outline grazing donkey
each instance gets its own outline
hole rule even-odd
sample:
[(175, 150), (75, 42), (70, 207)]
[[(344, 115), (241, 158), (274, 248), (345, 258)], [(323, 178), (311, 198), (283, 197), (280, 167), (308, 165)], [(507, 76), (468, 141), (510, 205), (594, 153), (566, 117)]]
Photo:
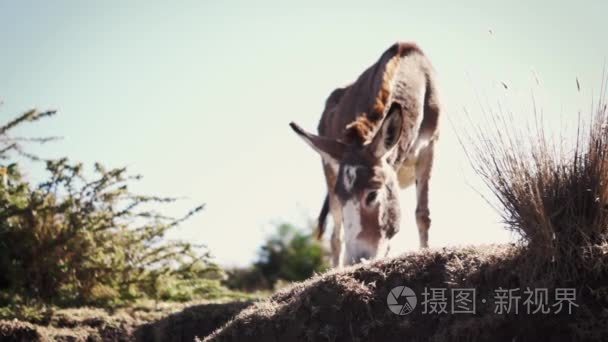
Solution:
[(318, 222), (318, 238), (323, 235), (327, 214), (331, 211), (335, 225), (331, 240), (333, 266), (337, 267), (386, 256), (389, 250), (389, 240), (399, 231), (400, 213), (398, 190), (412, 184), (415, 179), (417, 196), (416, 218), (421, 248), (428, 247), (428, 232), (431, 220), (428, 205), (429, 180), (432, 167), (434, 148), (438, 135), (438, 120), (441, 109), (434, 71), (430, 62), (417, 45), (410, 43), (396, 43), (385, 52), (376, 63), (363, 72), (353, 84), (334, 90), (328, 98), (318, 128), (319, 136), (308, 133), (294, 123), (290, 124), (293, 130), (321, 155), (328, 191)]

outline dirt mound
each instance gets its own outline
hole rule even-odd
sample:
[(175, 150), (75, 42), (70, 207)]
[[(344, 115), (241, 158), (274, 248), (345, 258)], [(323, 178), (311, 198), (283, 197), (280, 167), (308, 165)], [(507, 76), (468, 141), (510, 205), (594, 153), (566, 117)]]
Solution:
[[(604, 308), (608, 307), (606, 296), (593, 297), (591, 292), (606, 289), (602, 284), (607, 284), (608, 277), (578, 284), (554, 284), (558, 287), (576, 287), (578, 296), (574, 313), (526, 314), (519, 301), (519, 313), (495, 313), (496, 307), (492, 302), (495, 298), (497, 289), (523, 289), (543, 283), (528, 283), (524, 250), (514, 246), (486, 246), (455, 249), (432, 250), (407, 254), (396, 258), (330, 272), (289, 288), (244, 310), (225, 326), (206, 338), (205, 341), (393, 341), (459, 341), (482, 340), (502, 341), (553, 340), (598, 340), (608, 332), (608, 317)], [(423, 313), (422, 302), (425, 288), (445, 288), (450, 301), (450, 289), (473, 288), (476, 292), (476, 313), (452, 313), (448, 302), (447, 313)], [(399, 286), (407, 286), (417, 294), (418, 305), (407, 315), (394, 314), (387, 306), (387, 297), (392, 289)], [(589, 285), (594, 291), (582, 290)]]

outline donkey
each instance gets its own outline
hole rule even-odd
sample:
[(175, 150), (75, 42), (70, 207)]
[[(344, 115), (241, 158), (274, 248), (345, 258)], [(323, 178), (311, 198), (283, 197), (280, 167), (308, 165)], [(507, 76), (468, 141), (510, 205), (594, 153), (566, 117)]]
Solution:
[(331, 210), (335, 227), (331, 237), (332, 262), (335, 267), (354, 264), (362, 261), (385, 257), (390, 249), (389, 241), (400, 229), (400, 208), (398, 190), (416, 183), (417, 204), (415, 212), (421, 249), (428, 247), (428, 233), (431, 221), (428, 203), (429, 183), (433, 160), (435, 144), (438, 138), (438, 121), (441, 110), (434, 69), (420, 48), (412, 43), (396, 43), (383, 53), (378, 61), (362, 73), (354, 83), (334, 90), (328, 98), (318, 127), (318, 135), (308, 133), (293, 122), (289, 125), (302, 139), (321, 155), (328, 191), (318, 220), (317, 237), (321, 238), (325, 229), (326, 218)]

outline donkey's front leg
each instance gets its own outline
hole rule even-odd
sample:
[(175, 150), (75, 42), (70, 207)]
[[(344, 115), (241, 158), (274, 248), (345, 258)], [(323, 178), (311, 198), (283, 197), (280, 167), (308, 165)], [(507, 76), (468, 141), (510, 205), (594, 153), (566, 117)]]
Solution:
[(428, 232), (430, 228), (431, 221), (430, 216), (430, 212), (428, 204), (428, 197), (430, 176), (432, 168), (434, 151), (434, 141), (431, 141), (428, 145), (421, 150), (416, 165), (416, 182), (417, 204), (415, 213), (419, 232), (420, 248), (428, 248)]
[(343, 265), (342, 251), (343, 237), (342, 226), (341, 222), (339, 222), (334, 224), (334, 228), (331, 237), (331, 242), (332, 263), (333, 267), (338, 268)]

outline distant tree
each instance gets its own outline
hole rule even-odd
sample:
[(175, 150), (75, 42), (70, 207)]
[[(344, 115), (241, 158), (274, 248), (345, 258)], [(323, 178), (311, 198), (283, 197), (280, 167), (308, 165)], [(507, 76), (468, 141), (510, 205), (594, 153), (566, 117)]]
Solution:
[(284, 223), (277, 226), (277, 231), (271, 236), (267, 240), (261, 248), (259, 254), (259, 259), (254, 265), (268, 281), (270, 285), (274, 285), (278, 280), (297, 281), (305, 280), (310, 277), (316, 272), (321, 272), (327, 269), (328, 265), (325, 256), (325, 252), (321, 244), (313, 238), (310, 234), (306, 234), (289, 223)]

